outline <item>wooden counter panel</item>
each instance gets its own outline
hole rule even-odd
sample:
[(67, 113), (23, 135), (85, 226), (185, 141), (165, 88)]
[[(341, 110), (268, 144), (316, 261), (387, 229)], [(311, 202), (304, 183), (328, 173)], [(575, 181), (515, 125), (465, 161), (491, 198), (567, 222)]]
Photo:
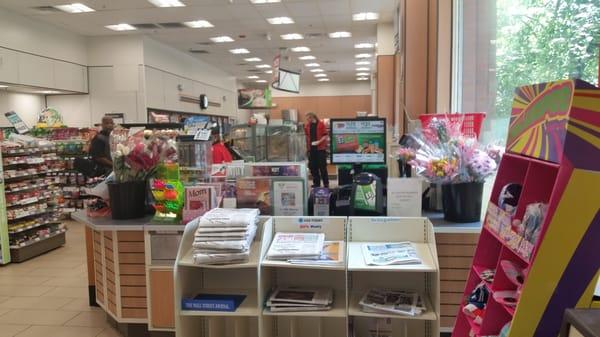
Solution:
[(174, 290), (173, 270), (151, 270), (149, 275), (150, 289), (150, 301), (151, 309), (150, 326), (157, 328), (174, 328), (175, 324), (174, 319)]
[(455, 316), (441, 316), (440, 319), (440, 327), (453, 327), (455, 323), (456, 319)]
[(144, 253), (145, 249), (144, 244), (144, 242), (125, 242), (119, 241), (118, 244), (118, 251), (121, 253)]
[(122, 299), (122, 303), (121, 303), (123, 308), (141, 308), (146, 309), (147, 307), (147, 300), (146, 298), (138, 297), (123, 297)]
[(125, 318), (132, 318), (143, 319), (147, 318), (147, 311), (145, 308), (141, 309), (129, 308), (122, 308), (122, 317)]
[(447, 280), (454, 281), (463, 281), (463, 285), (464, 285), (464, 281), (466, 281), (469, 274), (469, 270), (467, 269), (441, 269), (440, 272), (440, 280), (449, 281)]
[(117, 234), (117, 238), (119, 242), (143, 242), (144, 240), (144, 232), (142, 231), (118, 231)]
[(146, 279), (145, 275), (121, 275), (120, 280), (120, 284), (124, 286), (145, 286), (146, 284)]
[(119, 266), (120, 274), (123, 275), (145, 275), (145, 265), (143, 264), (125, 264), (121, 263)]
[(442, 280), (441, 282), (440, 280), (440, 288), (444, 290), (444, 292), (459, 293), (463, 293), (465, 289), (465, 282), (463, 281), (446, 281)]
[(105, 239), (107, 239), (112, 240), (113, 236), (113, 232), (111, 231), (104, 231), (103, 234)]
[(438, 257), (439, 263), (441, 269), (470, 269), (470, 268), (472, 264), (472, 257)]
[(146, 287), (144, 286), (121, 286), (120, 291), (121, 289), (121, 296), (124, 297), (146, 297)]
[(112, 313), (113, 315), (117, 316), (117, 307), (115, 303), (109, 300), (108, 303), (108, 311)]
[(440, 315), (443, 316), (447, 316), (449, 317), (456, 316), (456, 313), (457, 315), (459, 309), (459, 305), (457, 304), (441, 304), (440, 307)]
[(444, 292), (440, 294), (440, 303), (443, 304), (453, 304), (462, 303), (463, 292), (459, 293), (458, 292), (454, 293), (446, 292)]
[(119, 262), (122, 264), (144, 264), (145, 262), (145, 254), (143, 253), (119, 253)]
[(437, 245), (441, 245), (445, 244), (454, 245), (477, 245), (479, 238), (479, 234), (471, 233), (436, 233), (435, 236)]
[(114, 282), (113, 281), (107, 280), (106, 285), (108, 291), (112, 292), (112, 294), (116, 294), (116, 287)]
[(437, 244), (438, 257), (473, 257), (475, 250), (476, 245), (459, 245), (441, 244)]
[(97, 288), (96, 289), (96, 303), (103, 304), (105, 303), (104, 299), (104, 295), (102, 291)]

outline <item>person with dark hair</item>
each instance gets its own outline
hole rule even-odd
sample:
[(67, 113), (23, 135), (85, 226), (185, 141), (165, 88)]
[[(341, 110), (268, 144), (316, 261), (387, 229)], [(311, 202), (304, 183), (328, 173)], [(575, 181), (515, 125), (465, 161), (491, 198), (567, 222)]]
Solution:
[(212, 148), (212, 160), (214, 164), (220, 164), (224, 162), (232, 162), (232, 156), (222, 141), (220, 136), (220, 132), (218, 128), (213, 128), (211, 131), (212, 139), (213, 143)]
[(306, 120), (304, 126), (307, 145), (307, 151), (309, 168), (313, 179), (313, 187), (320, 187), (320, 183), (322, 178), (324, 187), (329, 188), (329, 182), (327, 168), (327, 155), (326, 151), (328, 135), (327, 129), (323, 121), (319, 120), (317, 116), (314, 112), (308, 112), (306, 115)]
[(102, 130), (92, 139), (90, 147), (89, 154), (96, 165), (97, 169), (99, 175), (105, 174), (113, 170), (113, 164), (110, 147), (110, 134), (115, 126), (112, 117), (106, 116), (102, 118)]

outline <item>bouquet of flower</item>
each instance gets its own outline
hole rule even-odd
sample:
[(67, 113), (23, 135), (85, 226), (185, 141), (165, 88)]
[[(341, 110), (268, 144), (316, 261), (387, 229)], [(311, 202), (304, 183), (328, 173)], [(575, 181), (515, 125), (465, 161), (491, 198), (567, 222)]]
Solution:
[[(413, 141), (415, 157), (408, 162), (415, 167), (418, 174), (426, 178), (429, 182), (445, 184), (449, 183), (482, 182), (489, 176), (493, 174), (497, 167), (497, 163), (487, 151), (481, 150), (477, 139), (465, 136), (460, 129), (460, 123), (455, 123), (446, 118), (442, 119), (434, 118), (428, 126), (410, 135)], [(494, 148), (496, 156), (500, 153)]]
[(402, 147), (398, 149), (396, 153), (393, 157), (397, 160), (398, 160), (404, 163), (407, 163), (412, 160), (415, 159), (415, 150), (411, 148)]
[(147, 179), (153, 174), (160, 163), (168, 163), (176, 161), (176, 146), (174, 141), (167, 137), (157, 134), (155, 134), (148, 130), (131, 135), (127, 135), (121, 131), (115, 130), (111, 136), (112, 140), (111, 145), (112, 151), (113, 166), (116, 182), (142, 181)]

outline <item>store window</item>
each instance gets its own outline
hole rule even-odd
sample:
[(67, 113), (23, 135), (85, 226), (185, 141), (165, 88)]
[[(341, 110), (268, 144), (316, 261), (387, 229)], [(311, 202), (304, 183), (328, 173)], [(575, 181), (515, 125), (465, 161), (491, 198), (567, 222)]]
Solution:
[(465, 112), (482, 111), (489, 113), (482, 134), (483, 141), (505, 140), (514, 88), (522, 85), (575, 77), (597, 85), (600, 38), (600, 7), (597, 0), (454, 0), (453, 79), (453, 110)]

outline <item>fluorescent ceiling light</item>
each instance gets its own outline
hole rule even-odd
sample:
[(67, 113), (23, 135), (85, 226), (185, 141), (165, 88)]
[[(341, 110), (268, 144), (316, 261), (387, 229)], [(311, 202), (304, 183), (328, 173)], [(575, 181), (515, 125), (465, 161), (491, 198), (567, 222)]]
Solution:
[(36, 93), (43, 94), (57, 94), (61, 93), (59, 91), (47, 90), (44, 90), (40, 91), (36, 91)]
[(259, 64), (261, 65), (256, 65), (256, 68), (262, 69), (271, 68), (271, 66), (267, 64)]
[(259, 76), (253, 75), (249, 76), (246, 77), (249, 79), (259, 79)]
[(317, 58), (314, 56), (310, 55), (307, 55), (299, 57), (300, 60), (314, 60)]
[(370, 49), (374, 47), (374, 44), (370, 43), (358, 43), (354, 45), (354, 48), (359, 49)]
[(260, 79), (262, 80), (256, 80), (256, 83), (267, 83), (267, 81), (265, 80)]
[(214, 27), (209, 21), (203, 20), (195, 20), (197, 21), (192, 21), (184, 22), (183, 24), (191, 28), (210, 28)]
[(349, 32), (345, 31), (337, 31), (339, 32), (335, 32), (329, 33), (329, 37), (332, 38), (348, 38), (352, 36), (353, 35)]
[(265, 73), (267, 74), (271, 74), (274, 72), (271, 70), (266, 70)]
[(126, 23), (119, 23), (121, 24), (110, 25), (104, 26), (107, 28), (116, 31), (123, 31), (136, 30), (136, 28)]
[(357, 54), (356, 53), (355, 58), (368, 58), (372, 57), (372, 55), (367, 53), (362, 53), (364, 54)]
[(319, 78), (322, 77), (327, 77), (327, 74), (323, 73), (318, 73), (313, 76)]
[(68, 13), (79, 13), (90, 12), (94, 12), (95, 10), (83, 4), (79, 3), (71, 3), (73, 4), (60, 5), (52, 6), (55, 8)]
[(322, 82), (326, 82), (330, 81), (329, 78), (320, 78), (316, 81)]
[(321, 73), (319, 72), (324, 72), (324, 70), (319, 68), (315, 69), (311, 69), (310, 72), (317, 73), (317, 72)]
[(185, 4), (178, 0), (148, 0), (149, 2), (158, 7), (185, 7)]
[(355, 69), (357, 70), (355, 71), (368, 71), (371, 69), (367, 67), (360, 67)]
[(365, 72), (360, 72), (355, 75), (357, 76), (369, 76), (369, 73)]
[(288, 17), (275, 17), (271, 18), (267, 18), (267, 20), (270, 24), (274, 25), (293, 24), (294, 22), (294, 20), (292, 18)]
[(372, 63), (369, 61), (358, 61), (354, 63), (357, 65), (369, 65)]
[(353, 21), (361, 21), (376, 20), (379, 18), (379, 14), (378, 13), (370, 12), (363, 12), (359, 13), (353, 14)]
[(301, 46), (297, 47), (294, 47), (290, 49), (294, 52), (309, 52), (312, 50), (309, 47)]
[(250, 51), (244, 48), (239, 48), (235, 49), (229, 49), (230, 53), (235, 54), (249, 54), (250, 52)]
[(365, 81), (370, 79), (366, 77), (365, 77), (357, 77), (357, 80), (360, 81)]
[(263, 61), (260, 58), (256, 57), (253, 57), (249, 58), (244, 58), (244, 61), (249, 62), (258, 62)]
[(250, 0), (251, 3), (256, 4), (261, 4), (274, 3), (278, 3), (282, 1), (280, 0)]
[(216, 43), (219, 43), (232, 42), (235, 40), (228, 36), (218, 36), (216, 37), (211, 37), (210, 40)]
[(318, 63), (309, 63), (304, 66), (308, 67), (318, 67), (321, 65)]
[(304, 38), (302, 34), (295, 33), (292, 33), (288, 34), (284, 34), (279, 36), (284, 40), (300, 40)]
[(0, 85), (0, 88), (7, 88), (10, 86), (6, 85)]

